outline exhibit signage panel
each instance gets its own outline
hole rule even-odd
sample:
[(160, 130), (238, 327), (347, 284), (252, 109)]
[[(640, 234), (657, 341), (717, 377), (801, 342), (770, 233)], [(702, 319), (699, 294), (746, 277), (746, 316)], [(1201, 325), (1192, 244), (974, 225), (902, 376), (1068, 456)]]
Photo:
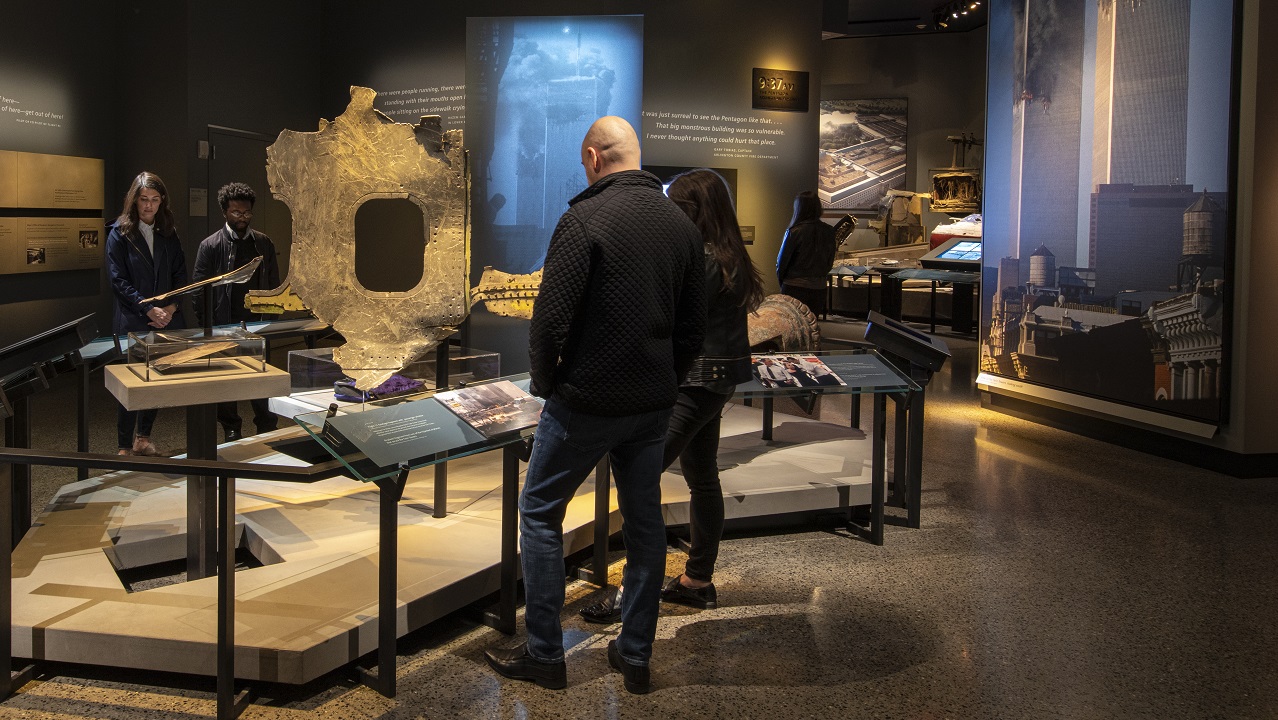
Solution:
[(365, 453), (379, 467), (391, 467), (402, 461), (407, 461), (484, 442), (486, 438), (460, 417), (431, 398), (362, 412), (336, 416), (325, 421), (323, 432), (324, 440), (337, 449), (348, 445)]
[(104, 194), (103, 183), (104, 163), (101, 159), (29, 153), (16, 153), (16, 204), (10, 207), (40, 209), (68, 209), (99, 210), (104, 207)]
[(0, 150), (0, 208), (12, 208), (17, 206), (17, 192), (16, 188), (17, 168), (17, 152)]
[(103, 262), (104, 227), (101, 219), (95, 218), (0, 218), (0, 274), (69, 270), (101, 267)]
[(807, 112), (809, 103), (809, 73), (804, 71), (795, 71), (761, 68), (754, 68), (752, 82), (752, 105), (754, 109), (798, 111)]
[(19, 211), (0, 219), (0, 274), (70, 270), (102, 267), (104, 254), (104, 225), (100, 216), (104, 203), (104, 163), (100, 159), (8, 151), (0, 151), (0, 208)]

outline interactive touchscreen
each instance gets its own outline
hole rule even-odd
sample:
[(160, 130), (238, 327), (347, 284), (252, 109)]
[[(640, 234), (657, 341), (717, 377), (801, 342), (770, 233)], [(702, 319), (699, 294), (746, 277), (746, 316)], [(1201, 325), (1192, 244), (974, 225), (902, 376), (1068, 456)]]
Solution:
[(956, 260), (969, 260), (980, 261), (982, 256), (980, 241), (960, 241), (953, 246), (936, 257), (939, 259)]

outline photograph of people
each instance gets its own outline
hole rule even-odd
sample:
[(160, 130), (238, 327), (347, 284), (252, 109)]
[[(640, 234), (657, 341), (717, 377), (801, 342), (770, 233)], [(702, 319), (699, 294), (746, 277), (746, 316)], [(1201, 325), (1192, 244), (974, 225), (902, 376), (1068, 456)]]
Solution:
[(795, 378), (784, 366), (771, 356), (765, 356), (755, 361), (754, 372), (763, 386), (768, 388), (785, 387), (799, 387), (800, 383)]
[[(121, 214), (111, 225), (107, 240), (107, 270), (114, 301), (113, 332), (118, 335), (164, 328), (176, 329), (184, 326), (179, 305), (175, 302), (159, 305), (145, 302), (145, 298), (160, 295), (188, 284), (185, 257), (175, 228), (166, 187), (158, 176), (144, 171), (133, 180), (126, 194)], [(118, 455), (158, 455), (159, 451), (150, 438), (157, 410), (128, 411), (121, 405), (117, 410)]]
[(782, 365), (789, 374), (797, 381), (799, 385), (805, 387), (816, 386), (820, 384), (812, 373), (795, 357), (787, 357), (782, 361)]

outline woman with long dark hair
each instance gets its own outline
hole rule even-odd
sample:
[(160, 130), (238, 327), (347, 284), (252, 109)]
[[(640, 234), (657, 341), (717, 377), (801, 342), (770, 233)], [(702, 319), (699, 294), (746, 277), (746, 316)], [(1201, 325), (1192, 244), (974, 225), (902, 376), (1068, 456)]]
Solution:
[[(681, 387), (667, 430), (663, 469), (678, 459), (690, 492), (691, 549), (683, 574), (670, 580), (662, 591), (662, 600), (702, 608), (717, 607), (717, 593), (712, 581), (724, 520), (723, 496), (717, 464), (721, 412), (737, 385), (752, 376), (746, 317), (763, 301), (763, 282), (746, 251), (727, 186), (722, 177), (709, 169), (696, 169), (675, 177), (666, 193), (699, 228), (704, 241), (707, 309), (707, 330), (702, 350)], [(587, 621), (608, 623), (619, 620), (621, 587), (617, 592), (579, 611)]]
[(833, 227), (820, 220), (821, 204), (815, 191), (803, 191), (796, 195), (791, 223), (784, 236), (777, 262), (777, 275), (782, 293), (800, 300), (815, 314), (820, 315), (825, 309), (825, 290), (838, 246)]
[[(183, 328), (179, 305), (175, 303), (160, 305), (145, 302), (145, 298), (162, 294), (187, 284), (187, 270), (183, 251), (175, 228), (166, 187), (160, 177), (143, 171), (133, 180), (125, 197), (122, 212), (110, 227), (106, 246), (108, 274), (114, 298), (113, 332), (117, 335), (167, 328)], [(159, 452), (150, 437), (157, 410), (128, 411), (122, 405), (117, 412), (118, 447), (121, 455), (155, 455)]]

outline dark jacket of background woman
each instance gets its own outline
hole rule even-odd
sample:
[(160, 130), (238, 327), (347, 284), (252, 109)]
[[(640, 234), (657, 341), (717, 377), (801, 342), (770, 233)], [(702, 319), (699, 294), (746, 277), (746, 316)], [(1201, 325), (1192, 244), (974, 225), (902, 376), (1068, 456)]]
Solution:
[(794, 225), (787, 231), (777, 263), (777, 275), (780, 283), (787, 283), (801, 287), (824, 288), (837, 251), (837, 244), (833, 227), (819, 220), (811, 220)]
[[(146, 241), (136, 229), (126, 236), (112, 223), (106, 245), (109, 281), (115, 298), (113, 322), (113, 331), (118, 334), (151, 331), (147, 312), (156, 305), (142, 301), (188, 284), (185, 256), (176, 233), (164, 234), (157, 225), (153, 238), (154, 252), (148, 252)], [(165, 329), (178, 329), (184, 327), (180, 311)]]
[(737, 384), (749, 380), (752, 375), (748, 335), (747, 310), (745, 301), (746, 283), (735, 271), (732, 278), (732, 289), (724, 286), (722, 269), (708, 245), (705, 254), (705, 285), (707, 304), (706, 334), (703, 342), (701, 354), (694, 363), (683, 385), (704, 387), (720, 394), (731, 393)]

